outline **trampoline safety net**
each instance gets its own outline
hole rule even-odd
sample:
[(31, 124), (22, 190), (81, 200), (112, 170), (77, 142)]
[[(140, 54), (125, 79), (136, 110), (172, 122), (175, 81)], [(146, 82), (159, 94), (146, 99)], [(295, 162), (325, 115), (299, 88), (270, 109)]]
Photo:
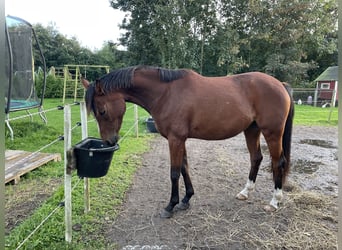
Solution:
[[(6, 35), (7, 33), (6, 46), (8, 52), (6, 58), (8, 67), (6, 73), (7, 80), (5, 86), (5, 101), (6, 105), (5, 110), (6, 114), (13, 111), (23, 110), (38, 107), (42, 105), (44, 90), (39, 90), (40, 98), (36, 90), (34, 67), (34, 63), (33, 44), (36, 44), (34, 31), (31, 25), (27, 22), (19, 18), (8, 16), (6, 18)], [(45, 85), (44, 83), (40, 85), (45, 89)], [(43, 61), (45, 65), (44, 58)]]
[[(11, 138), (13, 140), (13, 130), (10, 125), (9, 112), (24, 110), (29, 114), (32, 120), (32, 116), (29, 110), (34, 108), (38, 108), (38, 113), (45, 123), (47, 122), (46, 116), (42, 106), (44, 97), (46, 82), (46, 66), (44, 57), (32, 25), (26, 21), (20, 18), (11, 16), (7, 16), (5, 29), (6, 33), (6, 50), (7, 52), (5, 58), (7, 67), (6, 70), (5, 95), (5, 111), (6, 117), (5, 122), (10, 132)], [(39, 77), (35, 77), (35, 63), (40, 72)]]

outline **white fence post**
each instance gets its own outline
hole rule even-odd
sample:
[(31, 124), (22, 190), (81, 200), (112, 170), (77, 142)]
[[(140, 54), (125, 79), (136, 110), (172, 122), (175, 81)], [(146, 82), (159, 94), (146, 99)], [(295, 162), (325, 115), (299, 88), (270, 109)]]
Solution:
[(134, 109), (135, 125), (135, 129), (136, 137), (139, 137), (139, 129), (138, 118), (139, 120), (138, 115), (138, 107), (135, 103), (134, 105)]
[[(87, 115), (87, 112), (85, 102), (80, 102), (80, 113), (81, 117), (82, 135), (82, 140), (88, 137)], [(90, 187), (89, 180), (88, 178), (84, 178), (84, 195), (85, 209), (85, 213), (89, 212), (90, 210)]]
[(72, 201), (71, 192), (72, 190), (71, 185), (72, 177), (71, 173), (67, 168), (68, 164), (67, 157), (67, 152), (71, 147), (71, 116), (70, 105), (65, 105), (64, 110), (64, 166), (64, 177), (65, 175), (64, 182), (64, 186), (65, 208), (65, 240), (70, 243), (72, 240), (72, 206), (71, 199)]

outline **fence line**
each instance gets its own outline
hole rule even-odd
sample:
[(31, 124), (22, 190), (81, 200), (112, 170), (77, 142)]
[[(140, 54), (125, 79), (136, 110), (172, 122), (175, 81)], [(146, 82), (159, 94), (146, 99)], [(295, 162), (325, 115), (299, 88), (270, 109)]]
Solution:
[(306, 88), (293, 88), (292, 94), (294, 99), (295, 103), (306, 104), (314, 106), (324, 106), (322, 105), (336, 106), (337, 101), (338, 103), (337, 91), (333, 89), (326, 89)]
[[(59, 205), (55, 208), (39, 223), (21, 243), (17, 246), (16, 250), (20, 249), (44, 224), (51, 217), (62, 207), (64, 206), (66, 210), (67, 205), (66, 202), (66, 197), (58, 204)], [(123, 142), (130, 132), (136, 127), (138, 123), (138, 118), (134, 123), (123, 136), (119, 139), (118, 144), (119, 142)], [(95, 121), (95, 119), (88, 121), (85, 118), (85, 121), (75, 123), (77, 124), (71, 128), (69, 127), (70, 132), (76, 128), (77, 127), (82, 126), (82, 122), (84, 124)], [(48, 145), (51, 145), (56, 142), (64, 139), (65, 145), (69, 143), (65, 141), (66, 139), (65, 132), (64, 135), (59, 137)], [(79, 179), (74, 185), (71, 189), (70, 187), (71, 193), (78, 186), (81, 180), (81, 178), (79, 178)], [(71, 243), (71, 234), (69, 239), (69, 233), (67, 237), (66, 235), (66, 240)], [(128, 110), (135, 107), (133, 106), (132, 106), (128, 108)], [(44, 146), (40, 151), (48, 147)], [(50, 110), (56, 110), (56, 108), (52, 109)], [(68, 218), (69, 216), (69, 210), (68, 212)], [(71, 105), (76, 105), (74, 104), (68, 104)], [(65, 107), (61, 108), (64, 109)], [(35, 153), (39, 151), (34, 152)], [(66, 159), (65, 157), (64, 160)]]
[[(37, 112), (31, 113), (24, 115), (17, 116), (12, 118), (9, 118), (6, 120), (11, 121), (12, 121), (28, 117), (32, 117), (34, 115), (41, 115), (39, 114), (44, 113), (57, 110), (63, 110), (64, 108), (64, 106), (59, 105), (59, 106), (45, 110), (44, 110), (40, 112), (39, 111)], [(79, 102), (75, 102), (71, 104), (68, 105), (79, 105)]]
[[(38, 226), (33, 230), (31, 232), (18, 246), (16, 249), (17, 250), (21, 248), (32, 235), (37, 232), (39, 228), (41, 228), (46, 221), (53, 215), (62, 207), (65, 206), (64, 200), (62, 200), (54, 210), (52, 210), (48, 216), (44, 218)], [(72, 191), (77, 187), (81, 179), (79, 179), (77, 183), (73, 186)]]
[(60, 203), (46, 218), (42, 220), (40, 224), (23, 240), (17, 247), (16, 250), (20, 249), (32, 235), (34, 235), (47, 220), (60, 209), (61, 205)]
[[(28, 159), (34, 156), (43, 150), (49, 147), (59, 141), (60, 141), (64, 140), (64, 136), (62, 135), (60, 136), (51, 142), (47, 144), (35, 151), (29, 154), (12, 165), (15, 166), (19, 165), (23, 163)], [(81, 123), (78, 123), (73, 127), (70, 129), (73, 130), (81, 125)]]
[[(20, 243), (16, 249), (18, 249), (23, 246), (26, 241), (47, 221), (62, 205), (63, 202), (61, 202), (46, 218), (42, 220), (42, 221), (26, 238)], [(50, 146), (59, 141), (64, 140), (65, 136), (63, 135), (61, 136), (60, 136), (56, 139), (48, 144), (44, 145), (43, 147), (32, 153), (27, 156), (16, 163), (15, 164), (15, 165), (20, 164), (28, 158), (38, 153), (44, 149), (48, 148)], [(70, 132), (81, 125), (82, 124), (78, 122), (76, 125), (71, 128)], [(57, 108), (50, 109), (49, 111), (56, 110), (60, 110), (64, 108), (57, 107)], [(23, 118), (23, 115), (22, 117), (18, 117), (18, 119), (21, 118)], [(77, 183), (73, 189), (75, 188), (78, 183)], [(76, 103), (75, 103), (72, 105), (76, 105)]]
[[(65, 180), (64, 187), (65, 193), (64, 191), (65, 201), (65, 238), (66, 242), (71, 243), (72, 239), (72, 204), (71, 187), (72, 175), (71, 170), (68, 169), (68, 152), (71, 148), (71, 132), (70, 127), (71, 117), (70, 106), (66, 105), (64, 111), (64, 132), (65, 136), (64, 151), (64, 166)], [(85, 139), (88, 135), (88, 131), (86, 119), (87, 119), (86, 112), (86, 106), (83, 101), (80, 106), (81, 117), (82, 121), (82, 139)], [(85, 195), (84, 193), (85, 209), (86, 212), (90, 210), (89, 197), (89, 185), (88, 178), (84, 178), (84, 187)], [(135, 121), (133, 125), (126, 133), (118, 142), (122, 142), (126, 137), (127, 135), (132, 129), (137, 127), (138, 121), (137, 113), (135, 116)], [(135, 109), (136, 112), (136, 105), (134, 105)]]

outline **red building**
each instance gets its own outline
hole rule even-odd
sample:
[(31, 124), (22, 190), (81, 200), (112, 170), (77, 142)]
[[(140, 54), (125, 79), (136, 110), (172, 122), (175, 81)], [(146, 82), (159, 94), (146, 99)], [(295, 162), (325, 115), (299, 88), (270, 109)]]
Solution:
[(328, 67), (316, 80), (315, 78), (316, 86), (315, 99), (315, 103), (318, 103), (318, 105), (329, 104), (336, 106), (336, 105), (338, 101), (338, 66), (331, 66), (333, 67)]

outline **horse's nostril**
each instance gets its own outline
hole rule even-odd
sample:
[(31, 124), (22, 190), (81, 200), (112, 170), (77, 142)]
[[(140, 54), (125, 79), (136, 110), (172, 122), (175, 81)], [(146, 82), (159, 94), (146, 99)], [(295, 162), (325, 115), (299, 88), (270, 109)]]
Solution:
[(105, 141), (108, 146), (113, 146), (117, 143), (112, 141), (112, 140), (109, 140)]
[(110, 139), (106, 140), (106, 142), (108, 145), (113, 146), (117, 144), (119, 136), (118, 138), (118, 136), (114, 136)]

